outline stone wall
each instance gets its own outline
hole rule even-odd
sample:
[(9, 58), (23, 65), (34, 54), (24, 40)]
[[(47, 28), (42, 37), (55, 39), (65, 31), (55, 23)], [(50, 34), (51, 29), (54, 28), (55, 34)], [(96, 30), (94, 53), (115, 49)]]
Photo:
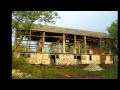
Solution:
[(49, 54), (44, 54), (36, 53), (32, 53), (29, 59), (28, 58), (29, 63), (34, 64), (50, 64), (50, 61)]
[[(101, 63), (100, 60), (100, 55), (95, 54), (97, 55), (91, 55), (91, 59), (93, 60), (90, 60), (90, 55), (80, 55), (81, 57), (81, 62), (78, 62), (79, 60), (78, 61), (76, 57), (75, 59), (73, 54), (59, 54), (59, 55), (58, 59), (56, 56), (55, 64), (58, 65), (70, 65), (85, 64), (89, 64), (93, 63), (96, 64), (100, 64)], [(51, 62), (50, 58), (50, 54), (46, 54), (34, 53), (27, 53), (25, 54), (30, 54), (30, 58), (28, 58), (29, 63), (34, 64), (50, 64), (50, 60)], [(113, 64), (113, 61), (111, 60), (110, 55), (106, 55), (105, 65), (106, 64)], [(16, 53), (16, 56), (19, 57), (20, 53)]]
[(106, 64), (113, 64), (113, 62), (110, 57), (110, 55), (106, 55), (105, 65)]
[(92, 55), (92, 61), (96, 64), (100, 64), (100, 55)]
[(70, 54), (60, 54), (58, 60), (56, 57), (56, 65), (77, 65), (77, 59), (74, 59), (74, 55)]
[(81, 64), (90, 64), (91, 62), (89, 59), (89, 55), (81, 55)]
[(100, 64), (100, 55), (91, 55), (91, 61), (90, 59), (90, 55), (81, 55), (82, 62), (80, 63), (85, 64), (89, 64), (93, 63), (96, 64)]

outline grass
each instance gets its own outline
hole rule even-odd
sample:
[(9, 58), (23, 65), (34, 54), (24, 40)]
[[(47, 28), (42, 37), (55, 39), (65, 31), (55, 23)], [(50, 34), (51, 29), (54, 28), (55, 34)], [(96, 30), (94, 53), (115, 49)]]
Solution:
[[(48, 66), (40, 65), (30, 65), (27, 60), (26, 57), (20, 56), (22, 57), (17, 58), (13, 57), (12, 62), (12, 70), (16, 70), (16, 73), (18, 69), (19, 71), (20, 72), (24, 74), (22, 76), (15, 74), (17, 75), (13, 74), (12, 73), (12, 78), (15, 79), (117, 79), (118, 77), (118, 71), (117, 73), (118, 69), (118, 65), (116, 64), (108, 67), (102, 66), (102, 67), (106, 69), (103, 71), (84, 71), (83, 68), (85, 67), (81, 66), (83, 67), (73, 66), (58, 66), (46, 65)], [(30, 77), (27, 76), (30, 75)]]
[(110, 68), (105, 70), (104, 74), (105, 78), (110, 79), (118, 79), (118, 63), (117, 63), (113, 66), (115, 67)]

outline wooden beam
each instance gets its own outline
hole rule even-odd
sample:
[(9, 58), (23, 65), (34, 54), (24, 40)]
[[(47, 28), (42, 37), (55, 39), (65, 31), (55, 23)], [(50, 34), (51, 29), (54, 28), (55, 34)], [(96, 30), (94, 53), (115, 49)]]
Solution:
[(100, 54), (102, 54), (102, 39), (100, 37)]
[(62, 38), (64, 36), (44, 36), (46, 37), (57, 38)]
[(45, 36), (45, 32), (43, 32), (42, 39), (42, 53), (44, 53), (44, 48)]
[(65, 53), (65, 34), (63, 34), (63, 53)]
[(84, 36), (84, 51), (85, 49), (84, 53), (86, 54), (86, 36)]
[(29, 42), (29, 49), (30, 51), (30, 47), (31, 39), (31, 32), (30, 30)]
[(74, 54), (76, 54), (76, 35), (74, 35)]
[(15, 49), (17, 45), (17, 30), (15, 30), (15, 33), (14, 44)]

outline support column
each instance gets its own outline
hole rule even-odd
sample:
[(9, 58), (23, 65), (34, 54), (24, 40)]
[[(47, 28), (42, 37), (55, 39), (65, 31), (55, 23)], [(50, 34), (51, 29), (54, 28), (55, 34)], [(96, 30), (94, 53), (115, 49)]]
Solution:
[(65, 53), (65, 34), (63, 34), (63, 53)]
[(30, 50), (31, 38), (31, 32), (30, 30), (29, 41), (29, 50)]
[(100, 37), (100, 54), (102, 54), (102, 39)]
[(86, 55), (86, 36), (84, 36), (84, 52)]
[(74, 35), (74, 54), (76, 54), (76, 35)]
[(14, 44), (15, 49), (17, 45), (17, 30), (15, 30), (15, 33)]
[(43, 32), (42, 39), (42, 53), (44, 53), (44, 48), (45, 36), (45, 32)]

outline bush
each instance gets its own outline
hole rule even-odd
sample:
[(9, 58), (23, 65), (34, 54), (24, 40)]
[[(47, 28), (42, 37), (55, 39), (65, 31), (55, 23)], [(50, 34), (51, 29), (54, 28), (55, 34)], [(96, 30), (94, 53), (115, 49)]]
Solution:
[[(37, 77), (41, 78), (40, 74), (41, 72), (39, 69), (31, 65), (27, 60), (27, 56), (25, 55), (26, 56), (21, 56), (17, 58), (14, 56), (12, 56), (12, 70), (19, 70), (19, 73), (24, 73), (22, 77), (17, 76), (13, 75), (12, 76), (13, 79), (22, 78), (22, 79), (29, 78), (39, 78)], [(31, 75), (31, 77), (26, 77), (29, 75)]]

